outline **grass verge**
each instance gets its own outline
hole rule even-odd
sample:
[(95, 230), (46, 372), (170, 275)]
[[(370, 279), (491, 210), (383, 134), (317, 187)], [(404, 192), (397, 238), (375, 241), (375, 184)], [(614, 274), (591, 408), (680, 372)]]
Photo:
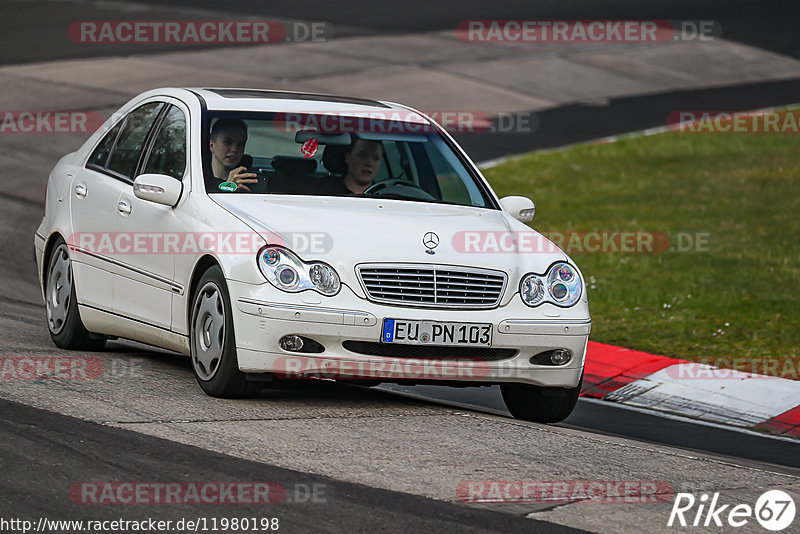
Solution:
[(631, 231), (653, 232), (670, 238), (669, 249), (655, 253), (586, 252), (586, 241), (565, 248), (585, 275), (594, 325), (591, 339), (663, 355), (787, 378), (800, 379), (800, 178), (800, 147), (797, 136), (789, 134), (666, 133), (646, 137), (630, 138), (613, 143), (577, 146), (555, 151), (535, 153), (511, 160), (483, 172), (500, 196), (519, 194), (531, 197), (538, 206), (532, 228), (545, 233)]

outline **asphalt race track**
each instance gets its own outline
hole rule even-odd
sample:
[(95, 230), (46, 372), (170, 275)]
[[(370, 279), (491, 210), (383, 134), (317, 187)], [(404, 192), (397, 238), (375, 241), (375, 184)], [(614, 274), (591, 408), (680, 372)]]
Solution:
[[(181, 481), (189, 477), (203, 481), (238, 481), (267, 480), (282, 485), (286, 492), (280, 502), (259, 507), (256, 511), (246, 504), (217, 505), (212, 515), (234, 517), (279, 518), (285, 529), (292, 532), (380, 531), (390, 524), (399, 531), (441, 531), (454, 528), (461, 532), (516, 532), (534, 527), (536, 531), (557, 534), (577, 533), (582, 531), (512, 515), (372, 488), (231, 457), (124, 430), (107, 427), (1, 400), (0, 411), (4, 476), (0, 485), (4, 496), (15, 495), (12, 507), (4, 503), (0, 510), (1, 516), (63, 518), (87, 517), (82, 505), (72, 502), (53, 506), (47, 503), (61, 503), (76, 475), (84, 480), (146, 480), (156, 471), (162, 481)], [(179, 504), (174, 506), (163, 506), (147, 516), (155, 520), (195, 519), (209, 516), (208, 505)], [(103, 521), (132, 515), (123, 504), (96, 507), (91, 514), (92, 519)], [(28, 481), (20, 489), (19, 480)]]
[[(463, 482), (493, 480), (660, 481), (675, 491), (719, 492), (725, 502), (752, 504), (765, 489), (781, 487), (799, 496), (800, 460), (797, 442), (626, 410), (605, 403), (582, 401), (566, 422), (548, 427), (510, 419), (495, 388), (368, 388), (330, 382), (286, 383), (263, 390), (257, 399), (226, 401), (206, 397), (195, 383), (186, 358), (127, 341), (110, 342), (102, 353), (67, 354), (56, 349), (49, 338), (33, 258), (33, 234), (42, 217), (44, 184), (53, 162), (83, 141), (81, 135), (0, 138), (2, 171), (0, 190), (0, 329), (3, 333), (3, 357), (79, 357), (102, 363), (103, 375), (91, 380), (0, 380), (0, 518), (81, 520), (279, 517), (281, 532), (565, 532), (597, 531), (610, 532), (665, 531), (671, 505), (669, 495), (653, 503), (546, 503), (464, 504), (456, 491)], [(450, 28), (463, 18), (708, 18), (722, 21), (729, 39), (800, 58), (796, 35), (800, 6), (776, 2), (655, 2), (616, 1), (599, 8), (595, 2), (540, 2), (540, 11), (532, 15), (529, 1), (509, 2), (487, 9), (478, 1), (424, 3), (411, 15), (395, 5), (355, 2), (344, 8), (335, 2), (254, 2), (231, 0), (224, 5), (227, 12), (332, 22), (338, 35), (367, 35), (388, 31), (404, 33)], [(528, 136), (474, 136), (461, 139), (474, 159), (482, 160), (657, 126), (669, 110), (714, 104), (726, 109), (748, 109), (792, 103), (799, 99), (800, 79), (613, 99), (604, 108), (575, 104), (541, 112), (542, 127)], [(149, 4), (160, 4), (159, 18), (220, 17), (218, 4), (201, 1), (59, 2), (14, 1), (0, 7), (0, 65), (118, 54), (113, 48), (86, 48), (54, 39), (58, 28), (102, 10), (95, 18), (147, 17)], [(287, 488), (287, 500), (273, 504), (91, 505), (70, 498), (72, 485), (105, 481), (134, 482), (270, 481)], [(43, 97), (29, 107), (47, 109), (48, 101)], [(307, 488), (319, 487), (318, 498), (308, 498)], [(754, 522), (740, 532), (763, 532)], [(4, 85), (5, 95), (24, 90)]]

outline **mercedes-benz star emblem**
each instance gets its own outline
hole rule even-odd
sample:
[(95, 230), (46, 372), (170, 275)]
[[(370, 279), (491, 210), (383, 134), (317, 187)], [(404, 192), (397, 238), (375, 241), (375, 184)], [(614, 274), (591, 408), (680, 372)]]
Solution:
[(439, 237), (436, 233), (432, 232), (427, 232), (423, 237), (422, 241), (424, 246), (426, 247), (426, 253), (431, 254), (436, 254), (432, 249), (436, 248), (439, 243)]

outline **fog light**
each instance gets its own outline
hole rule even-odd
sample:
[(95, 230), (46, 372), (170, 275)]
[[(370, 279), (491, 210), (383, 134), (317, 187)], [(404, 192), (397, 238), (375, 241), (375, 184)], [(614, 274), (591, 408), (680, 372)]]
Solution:
[(557, 349), (552, 351), (550, 358), (550, 360), (553, 365), (563, 365), (570, 361), (571, 357), (571, 352), (566, 349)]
[(295, 335), (289, 335), (282, 337), (279, 341), (279, 345), (283, 350), (295, 352), (300, 351), (303, 347), (304, 343), (302, 337)]

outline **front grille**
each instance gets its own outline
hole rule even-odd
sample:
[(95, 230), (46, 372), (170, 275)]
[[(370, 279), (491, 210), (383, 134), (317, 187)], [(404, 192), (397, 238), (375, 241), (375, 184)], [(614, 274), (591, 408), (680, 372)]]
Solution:
[(393, 344), (347, 340), (341, 344), (346, 350), (364, 355), (399, 358), (411, 358), (423, 360), (441, 359), (452, 360), (497, 361), (511, 358), (517, 354), (517, 349), (479, 347), (469, 348), (454, 346), (429, 346)]
[(364, 288), (369, 298), (374, 301), (413, 306), (422, 306), (472, 309), (497, 307), (508, 279), (504, 272), (491, 270), (449, 266), (421, 265), (380, 265), (359, 265), (358, 273)]

